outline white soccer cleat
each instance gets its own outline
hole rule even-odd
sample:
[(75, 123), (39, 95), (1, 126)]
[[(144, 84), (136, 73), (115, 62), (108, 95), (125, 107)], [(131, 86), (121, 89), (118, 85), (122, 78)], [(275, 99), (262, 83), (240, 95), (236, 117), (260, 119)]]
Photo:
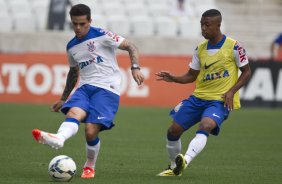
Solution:
[(63, 147), (64, 145), (64, 141), (55, 134), (53, 134), (39, 130), (40, 129), (34, 129), (33, 131), (32, 129), (32, 134), (34, 138), (37, 142), (42, 144), (46, 144), (53, 148), (58, 149)]

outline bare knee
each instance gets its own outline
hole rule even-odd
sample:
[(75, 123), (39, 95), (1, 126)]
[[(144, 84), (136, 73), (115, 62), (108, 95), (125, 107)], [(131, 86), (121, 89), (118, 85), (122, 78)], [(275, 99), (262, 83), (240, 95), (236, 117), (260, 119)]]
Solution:
[(214, 128), (216, 128), (217, 124), (216, 123), (213, 119), (206, 117), (202, 119), (199, 125), (199, 128), (198, 129), (206, 132), (211, 133)]
[(101, 125), (95, 124), (93, 124), (87, 123), (85, 127), (85, 136), (87, 141), (89, 141), (93, 140), (97, 138), (100, 130), (101, 129)]
[(184, 131), (184, 128), (182, 127), (178, 124), (174, 122), (173, 123), (168, 129), (167, 132), (167, 136), (170, 137), (172, 138), (170, 139), (177, 139), (181, 136)]
[(86, 112), (83, 110), (79, 108), (75, 107), (71, 108), (68, 112), (66, 116), (68, 118), (74, 118), (78, 120), (78, 121), (82, 121), (86, 116)]
[(88, 128), (89, 129), (85, 129), (85, 136), (87, 141), (90, 141), (95, 139), (98, 135), (96, 132), (97, 131), (92, 130)]

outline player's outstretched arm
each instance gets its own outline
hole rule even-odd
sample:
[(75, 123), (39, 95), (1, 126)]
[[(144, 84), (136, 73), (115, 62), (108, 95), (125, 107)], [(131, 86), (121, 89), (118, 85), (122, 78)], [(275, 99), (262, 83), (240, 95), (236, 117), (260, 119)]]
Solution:
[(51, 111), (54, 112), (59, 112), (59, 111), (64, 103), (67, 99), (70, 94), (74, 88), (77, 82), (79, 73), (79, 69), (78, 66), (76, 67), (70, 67), (70, 69), (67, 76), (66, 85), (60, 100), (52, 105), (51, 107)]
[(132, 75), (137, 84), (140, 85), (143, 83), (144, 79), (144, 77), (140, 70), (139, 59), (139, 55), (138, 48), (131, 42), (125, 39), (121, 44), (120, 43), (119, 49), (128, 51), (130, 57), (131, 63), (131, 67)]
[(187, 73), (181, 76), (175, 76), (166, 71), (162, 71), (155, 74), (157, 76), (156, 80), (162, 81), (161, 80), (168, 82), (174, 82), (183, 84), (190, 83), (194, 82), (196, 79), (199, 73), (199, 71), (198, 70), (190, 69)]

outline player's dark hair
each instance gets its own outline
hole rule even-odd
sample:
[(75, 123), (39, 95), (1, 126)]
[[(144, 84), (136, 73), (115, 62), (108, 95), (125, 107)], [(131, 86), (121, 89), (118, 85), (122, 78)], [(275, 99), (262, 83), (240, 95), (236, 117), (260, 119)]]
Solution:
[(87, 5), (83, 4), (79, 4), (72, 6), (72, 7), (69, 13), (71, 17), (74, 16), (82, 16), (86, 15), (87, 16), (87, 20), (90, 20), (91, 18), (91, 11), (89, 7)]
[(208, 17), (221, 16), (220, 10), (219, 12), (217, 9), (212, 9), (205, 11), (202, 15), (202, 17)]
[(220, 11), (216, 9), (210, 9), (206, 11), (202, 14), (202, 17), (216, 17), (216, 16), (220, 17), (220, 22), (222, 18)]

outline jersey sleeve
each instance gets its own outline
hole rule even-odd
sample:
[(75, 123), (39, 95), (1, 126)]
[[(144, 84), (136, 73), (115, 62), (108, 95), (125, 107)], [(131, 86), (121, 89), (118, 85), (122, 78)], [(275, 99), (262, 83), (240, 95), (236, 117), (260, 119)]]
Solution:
[(105, 34), (104, 44), (110, 47), (115, 48), (115, 49), (119, 47), (119, 46), (123, 41), (125, 38), (110, 31), (106, 31)]
[(246, 51), (242, 45), (238, 42), (236, 42), (234, 48), (234, 55), (236, 63), (236, 64), (238, 67), (242, 67), (246, 65), (247, 63), (248, 65), (248, 58), (246, 52)]
[(74, 67), (77, 66), (77, 63), (74, 59), (69, 51), (67, 52), (68, 62), (70, 66), (70, 67)]
[(197, 47), (194, 51), (193, 58), (192, 56), (192, 60), (189, 64), (189, 67), (195, 70), (200, 70), (200, 63), (198, 53), (198, 49)]

